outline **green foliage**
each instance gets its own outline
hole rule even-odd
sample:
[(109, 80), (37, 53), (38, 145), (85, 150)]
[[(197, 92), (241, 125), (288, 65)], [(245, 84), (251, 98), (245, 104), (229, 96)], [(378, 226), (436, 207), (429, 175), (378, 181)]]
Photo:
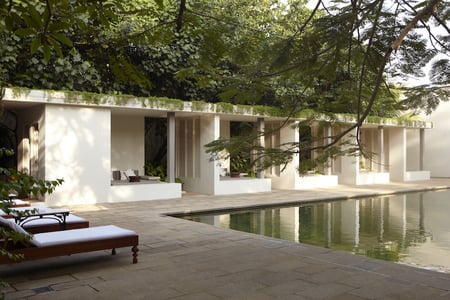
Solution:
[(165, 166), (161, 164), (162, 165), (154, 166), (151, 162), (147, 162), (144, 166), (145, 175), (149, 176), (153, 176), (160, 177), (160, 180), (163, 181), (167, 181), (167, 171)]
[(36, 196), (48, 194), (52, 193), (57, 186), (61, 185), (65, 181), (62, 179), (50, 180), (44, 180), (35, 178), (26, 174), (20, 172), (14, 169), (0, 167), (0, 176), (2, 176), (2, 180), (0, 182), (0, 195), (1, 199), (7, 199), (10, 193), (15, 193), (22, 197), (30, 195)]
[[(413, 16), (424, 4), (419, 2), (416, 9), (407, 6), (397, 11), (389, 11), (375, 3), (358, 2), (351, 6), (345, 1), (331, 1), (326, 10), (319, 11), (311, 18), (305, 1), (289, 1), (289, 6), (275, 1), (236, 0), (230, 1), (195, 1), (184, 6), (182, 2), (145, 1), (135, 0), (123, 3), (116, 0), (100, 1), (50, 1), (28, 0), (0, 6), (0, 12), (6, 18), (0, 32), (6, 42), (0, 45), (0, 59), (4, 62), (2, 73), (10, 84), (38, 88), (79, 90), (97, 92), (132, 94), (138, 96), (160, 96), (185, 100), (219, 101), (240, 104), (276, 106), (289, 113), (311, 108), (317, 111), (358, 114), (368, 108), (373, 115), (393, 117), (396, 113), (398, 97), (387, 84), (380, 85), (375, 102), (371, 98), (373, 87), (385, 51), (398, 35), (408, 17)], [(424, 38), (416, 31), (407, 36), (387, 70), (393, 76), (405, 74), (421, 75), (420, 68), (433, 59), (448, 42), (444, 36), (438, 37), (440, 48), (429, 49)], [(445, 80), (446, 63), (444, 59), (435, 62), (434, 80)], [(442, 20), (447, 20), (446, 9), (436, 10)], [(439, 1), (439, 7), (445, 7), (446, 1)]]
[[(63, 183), (63, 179), (58, 179), (50, 181), (38, 179), (13, 169), (0, 166), (0, 199), (9, 199), (9, 195), (13, 193), (20, 196), (24, 196), (28, 197), (30, 195), (39, 196), (37, 195), (51, 194), (55, 188)], [(3, 241), (8, 241), (8, 240), (14, 244), (19, 243), (27, 243), (31, 238), (31, 236), (7, 230), (4, 228), (0, 228), (0, 236)], [(12, 203), (7, 201), (0, 202), (0, 209), (9, 214)], [(9, 257), (13, 259), (19, 258), (18, 256), (10, 253), (7, 249), (0, 247), (0, 255)], [(0, 147), (0, 158), (13, 155), (14, 151)], [(14, 213), (20, 216), (24, 216), (35, 212), (35, 210), (31, 209)], [(5, 285), (5, 282), (0, 282), (0, 285)], [(2, 290), (0, 288), (0, 294), (2, 294)]]
[(449, 101), (450, 97), (450, 90), (446, 88), (435, 86), (422, 85), (411, 88), (405, 89), (405, 99), (401, 101), (400, 104), (405, 111), (407, 109), (414, 112), (419, 113), (423, 111), (428, 114), (429, 114), (436, 109), (440, 102), (444, 102)]
[(250, 158), (248, 157), (244, 157), (244, 153), (239, 153), (230, 157), (230, 171), (233, 172), (241, 172), (239, 173), (247, 172), (251, 167), (250, 162)]
[(117, 11), (121, 11), (121, 2), (115, 0), (101, 1), (93, 1), (83, 0), (79, 1), (57, 0), (49, 0), (45, 1), (35, 0), (30, 0), (26, 1), (9, 1), (9, 3), (3, 2), (0, 6), (0, 12), (5, 19), (3, 29), (12, 33), (26, 40), (29, 46), (30, 54), (33, 55), (40, 52), (47, 63), (50, 59), (53, 51), (60, 57), (64, 57), (64, 47), (73, 47), (74, 44), (71, 38), (74, 30), (88, 31), (91, 25), (106, 27), (117, 20)]

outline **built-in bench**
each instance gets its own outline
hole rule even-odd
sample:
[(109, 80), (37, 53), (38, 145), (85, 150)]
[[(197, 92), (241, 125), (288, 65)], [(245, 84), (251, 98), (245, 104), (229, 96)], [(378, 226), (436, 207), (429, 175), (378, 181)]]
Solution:
[(112, 176), (111, 185), (119, 185), (139, 183), (153, 183), (158, 182), (160, 181), (160, 177), (156, 176), (151, 176), (141, 175), (140, 177), (138, 170), (133, 170), (129, 169), (124, 171), (116, 170), (112, 171)]

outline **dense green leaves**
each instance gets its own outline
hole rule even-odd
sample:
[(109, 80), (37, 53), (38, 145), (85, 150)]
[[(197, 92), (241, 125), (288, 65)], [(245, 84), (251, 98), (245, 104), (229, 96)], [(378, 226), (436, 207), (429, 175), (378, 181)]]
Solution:
[[(136, 0), (123, 4), (116, 0), (102, 1), (48, 1), (31, 0), (27, 1), (12, 1), (11, 7), (5, 5), (0, 8), (5, 18), (4, 30), (15, 33), (20, 39), (21, 48), (30, 48), (28, 57), (23, 53), (14, 59), (20, 64), (16, 67), (7, 66), (6, 70), (10, 83), (32, 87), (55, 88), (59, 74), (52, 75), (56, 58), (67, 60), (68, 53), (76, 52), (91, 69), (77, 74), (97, 73), (90, 85), (78, 78), (68, 77), (64, 88), (142, 95), (168, 96), (187, 100), (226, 101), (249, 104), (265, 104), (300, 109), (311, 108), (328, 111), (355, 113), (367, 107), (377, 74), (386, 50), (417, 11), (425, 6), (425, 2), (420, 2), (415, 6), (394, 0), (389, 7), (381, 1), (332, 1), (319, 7), (328, 9), (315, 12), (312, 18), (306, 1), (288, 1), (285, 5), (275, 1), (236, 0), (232, 1), (148, 1)], [(385, 71), (394, 75), (422, 75), (422, 68), (442, 50), (430, 48), (422, 31), (410, 32)], [(386, 85), (381, 85), (372, 113), (389, 116), (395, 114), (395, 98)], [(38, 70), (25, 62), (31, 58), (43, 59), (48, 68)], [(22, 78), (30, 78), (36, 71), (43, 72), (45, 79), (27, 84)], [(442, 49), (449, 41), (436, 36)], [(435, 11), (445, 20), (447, 8)], [(439, 7), (445, 7), (446, 1), (439, 1)], [(26, 69), (21, 67), (21, 61), (28, 65)]]

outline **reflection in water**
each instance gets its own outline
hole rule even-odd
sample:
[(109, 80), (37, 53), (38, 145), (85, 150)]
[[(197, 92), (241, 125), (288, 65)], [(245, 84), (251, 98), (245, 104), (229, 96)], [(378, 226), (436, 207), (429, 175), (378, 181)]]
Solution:
[(450, 219), (448, 215), (450, 208), (450, 190), (435, 192), (426, 192), (329, 202), (306, 204), (294, 207), (282, 207), (232, 212), (224, 214), (189, 216), (185, 218), (199, 222), (232, 229), (334, 249), (346, 251), (360, 255), (448, 272), (450, 272)]

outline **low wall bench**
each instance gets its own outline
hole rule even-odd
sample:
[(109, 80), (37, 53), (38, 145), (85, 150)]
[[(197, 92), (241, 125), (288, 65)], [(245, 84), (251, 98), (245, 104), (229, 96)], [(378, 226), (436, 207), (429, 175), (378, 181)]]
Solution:
[(0, 256), (0, 264), (5, 264), (67, 255), (104, 250), (112, 249), (112, 254), (116, 255), (116, 248), (131, 247), (132, 257), (132, 263), (137, 263), (139, 237), (134, 231), (111, 225), (100, 226), (78, 229), (41, 233), (31, 235), (11, 219), (7, 219), (0, 217), (0, 226), (9, 232), (14, 232), (29, 236), (29, 241), (16, 243), (11, 240), (10, 236), (6, 235), (2, 236), (2, 248), (10, 253), (20, 255), (19, 259), (13, 259), (7, 255)]
[(112, 173), (111, 181), (111, 185), (117, 185), (129, 183), (146, 182), (150, 183), (151, 182), (159, 182), (161, 177), (155, 176), (139, 175), (139, 174), (138, 170), (133, 170), (129, 169), (129, 170), (122, 171), (118, 170), (113, 170)]

